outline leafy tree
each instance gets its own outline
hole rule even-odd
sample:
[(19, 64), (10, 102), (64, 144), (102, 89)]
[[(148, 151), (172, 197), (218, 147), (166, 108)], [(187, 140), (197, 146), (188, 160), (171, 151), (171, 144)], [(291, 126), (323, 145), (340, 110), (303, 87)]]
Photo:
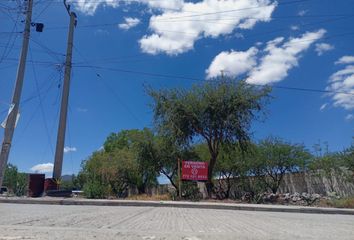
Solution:
[(125, 149), (131, 152), (136, 162), (137, 166), (137, 172), (136, 185), (138, 189), (139, 193), (145, 193), (147, 187), (157, 186), (157, 178), (159, 171), (159, 169), (155, 162), (147, 158), (142, 153), (146, 144), (153, 141), (154, 135), (151, 130), (145, 128), (142, 130), (135, 129), (129, 130), (124, 130), (118, 133), (113, 133), (109, 136), (104, 144), (104, 148), (105, 152), (109, 153), (114, 151), (121, 150)]
[(8, 187), (8, 189), (16, 195), (21, 196), (25, 195), (27, 187), (27, 174), (19, 172), (17, 167), (15, 166), (16, 165), (8, 164), (6, 169), (5, 172), (3, 185)]
[(315, 172), (320, 175), (325, 174), (328, 178), (333, 174), (340, 175), (346, 177), (348, 181), (353, 181), (354, 163), (354, 145), (342, 151), (338, 152), (331, 152), (328, 150), (322, 154), (318, 154), (309, 162), (308, 167), (309, 170)]
[(164, 137), (156, 135), (151, 141), (146, 141), (141, 145), (140, 152), (140, 157), (154, 166), (158, 169), (160, 173), (168, 178), (173, 187), (175, 187), (177, 195), (179, 194), (177, 173), (178, 169), (178, 159), (188, 159), (199, 160), (197, 155), (192, 151), (194, 150), (184, 147), (178, 146), (172, 139), (168, 137)]
[(339, 172), (341, 172), (345, 164), (344, 160), (344, 156), (339, 153), (327, 153), (325, 154), (320, 156), (314, 157), (308, 165), (308, 169), (312, 171), (316, 171), (320, 170), (329, 175), (330, 175), (332, 171)]
[(221, 149), (219, 159), (215, 166), (215, 170), (219, 175), (219, 193), (223, 195), (218, 198), (231, 198), (231, 191), (230, 193), (232, 187), (235, 182), (235, 178), (241, 181), (248, 176), (249, 162), (253, 160), (251, 158), (252, 154), (251, 149), (251, 144), (248, 148), (246, 152), (242, 150), (239, 144), (234, 144), (230, 145), (223, 145)]
[(352, 144), (352, 146), (345, 150), (343, 154), (342, 155), (343, 159), (344, 157), (345, 165), (346, 167), (353, 172), (354, 172), (354, 144)]
[(257, 156), (254, 162), (253, 173), (257, 176), (261, 176), (264, 183), (268, 189), (274, 193), (278, 190), (285, 173), (292, 172), (296, 172), (302, 170), (304, 167), (306, 162), (311, 158), (311, 154), (301, 145), (289, 143), (277, 138), (268, 138), (268, 139), (261, 141), (257, 148)]
[(177, 145), (188, 145), (196, 139), (202, 139), (207, 143), (209, 154), (209, 168), (207, 186), (209, 196), (211, 196), (212, 186), (212, 178), (214, 173), (214, 169), (220, 150), (221, 145), (225, 143), (239, 143), (244, 149), (249, 139), (249, 130), (253, 119), (257, 118), (257, 114), (262, 110), (269, 96), (270, 89), (266, 87), (259, 87), (247, 84), (244, 80), (236, 82), (229, 79), (222, 81), (219, 79), (215, 79), (200, 85), (194, 85), (190, 90), (185, 90), (180, 88), (156, 90), (149, 89), (148, 93), (152, 97), (153, 101), (154, 119), (160, 133), (165, 136), (173, 136)]
[(129, 187), (137, 185), (137, 164), (135, 159), (131, 152), (125, 149), (122, 150), (115, 150), (109, 153), (102, 151), (93, 153), (91, 157), (83, 163), (83, 168), (81, 173), (79, 173), (85, 177), (84, 191), (87, 197), (92, 198), (103, 198), (112, 195), (120, 197), (126, 197)]
[(81, 172), (77, 175), (77, 176), (73, 174), (67, 179), (61, 179), (60, 189), (69, 190), (79, 190), (83, 188), (84, 182), (83, 183), (82, 178), (83, 176)]

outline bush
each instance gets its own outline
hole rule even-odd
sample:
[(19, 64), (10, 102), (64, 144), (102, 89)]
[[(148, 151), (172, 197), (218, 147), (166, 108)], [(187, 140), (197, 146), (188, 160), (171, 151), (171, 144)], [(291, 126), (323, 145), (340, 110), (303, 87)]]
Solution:
[(22, 196), (26, 195), (26, 194), (28, 187), (28, 175), (24, 173), (18, 173), (17, 176), (17, 184), (14, 193), (17, 196)]
[(142, 201), (140, 200), (153, 201), (168, 201), (172, 200), (171, 195), (169, 194), (159, 194), (153, 195), (143, 194), (139, 194), (137, 195), (133, 195), (128, 197), (127, 199), (130, 200), (137, 200)]
[(240, 180), (241, 196), (241, 200), (244, 201), (251, 203), (262, 203), (262, 197), (267, 188), (264, 182), (261, 178), (257, 177), (252, 177), (254, 178), (248, 177), (241, 177)]
[(18, 172), (18, 168), (12, 164), (8, 164), (6, 170), (5, 168), (5, 172), (3, 184), (4, 186), (8, 187), (10, 193), (14, 194), (17, 196), (22, 196), (26, 194), (27, 186), (28, 182), (28, 178), (27, 174)]
[(354, 208), (354, 196), (352, 196), (352, 197), (340, 199), (339, 199), (330, 200), (326, 203), (332, 207), (341, 208)]
[(182, 185), (182, 198), (187, 200), (196, 201), (200, 201), (203, 197), (201, 192), (200, 192), (196, 182), (183, 182)]
[(108, 187), (97, 181), (90, 181), (85, 184), (83, 189), (84, 193), (84, 194), (87, 198), (98, 199), (106, 198), (108, 197), (110, 192)]

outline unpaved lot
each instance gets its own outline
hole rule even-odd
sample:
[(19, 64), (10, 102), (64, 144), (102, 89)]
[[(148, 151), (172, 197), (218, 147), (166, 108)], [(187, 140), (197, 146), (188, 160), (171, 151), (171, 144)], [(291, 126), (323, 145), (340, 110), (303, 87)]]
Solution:
[(75, 239), (140, 239), (144, 240), (173, 239), (193, 240), (204, 239), (240, 239), (281, 240), (288, 239), (329, 239), (354, 240), (354, 216), (342, 215), (309, 214), (289, 213), (257, 212), (223, 210), (169, 208), (139, 207), (77, 206), (4, 204), (0, 203), (0, 240), (29, 239), (48, 239), (52, 240)]

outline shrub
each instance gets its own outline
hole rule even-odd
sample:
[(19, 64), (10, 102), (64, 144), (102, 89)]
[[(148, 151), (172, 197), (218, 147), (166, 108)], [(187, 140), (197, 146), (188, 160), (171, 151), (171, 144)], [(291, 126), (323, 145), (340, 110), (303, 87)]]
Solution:
[(338, 199), (330, 200), (328, 203), (330, 206), (338, 208), (354, 208), (354, 196), (350, 197), (341, 199)]
[(187, 200), (196, 201), (200, 201), (203, 197), (201, 192), (200, 192), (196, 182), (183, 182), (182, 185), (182, 198), (186, 199)]
[(108, 187), (97, 181), (90, 181), (85, 184), (84, 187), (83, 192), (84, 190), (84, 195), (88, 198), (98, 199), (103, 198), (107, 198), (109, 195), (109, 187)]

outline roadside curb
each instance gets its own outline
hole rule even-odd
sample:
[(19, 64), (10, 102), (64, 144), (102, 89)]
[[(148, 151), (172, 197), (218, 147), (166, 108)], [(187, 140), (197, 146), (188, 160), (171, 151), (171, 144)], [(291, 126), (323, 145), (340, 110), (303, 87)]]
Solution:
[(298, 213), (319, 214), (331, 214), (354, 215), (354, 209), (323, 208), (315, 207), (308, 207), (268, 205), (244, 204), (227, 204), (223, 203), (189, 202), (155, 201), (144, 201), (122, 200), (99, 200), (77, 199), (67, 199), (43, 198), (45, 199), (37, 198), (0, 198), (0, 203), (25, 204), (35, 204), (58, 205), (71, 205), (104, 206), (116, 206), (139, 207), (161, 207), (184, 208), (214, 209), (217, 210), (228, 210), (251, 211), (276, 212)]

